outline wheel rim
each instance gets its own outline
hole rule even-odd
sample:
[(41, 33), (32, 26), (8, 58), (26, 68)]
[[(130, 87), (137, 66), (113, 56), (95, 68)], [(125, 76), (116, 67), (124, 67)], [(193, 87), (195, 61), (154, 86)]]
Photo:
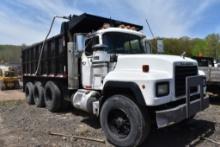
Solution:
[(120, 138), (125, 138), (129, 135), (131, 128), (130, 120), (129, 119), (124, 111), (117, 109), (115, 110), (113, 110), (109, 113), (108, 118), (108, 124), (109, 128), (112, 133)]

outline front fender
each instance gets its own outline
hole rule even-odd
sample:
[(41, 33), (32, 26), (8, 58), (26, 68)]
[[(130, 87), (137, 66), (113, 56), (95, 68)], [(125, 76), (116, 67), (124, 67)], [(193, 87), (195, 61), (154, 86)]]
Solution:
[(113, 94), (111, 93), (115, 93), (120, 94), (116, 92), (123, 92), (121, 91), (117, 91), (120, 90), (128, 90), (132, 93), (134, 97), (131, 98), (140, 106), (146, 106), (146, 104), (143, 96), (141, 91), (139, 87), (136, 83), (132, 82), (118, 81), (110, 81), (106, 82), (104, 87), (103, 90), (103, 94), (104, 96), (102, 100), (101, 101), (101, 106), (107, 98), (111, 95)]
[[(172, 78), (172, 75), (168, 73), (159, 71), (151, 71), (147, 73), (142, 72), (133, 70), (135, 71), (113, 71), (108, 74), (105, 78), (103, 84), (103, 88), (104, 90), (106, 86), (105, 85), (110, 81), (125, 83), (134, 83), (139, 90), (143, 98), (143, 100), (141, 103), (148, 106), (154, 106), (166, 103), (171, 101), (173, 97), (173, 89), (174, 82)], [(170, 84), (170, 91), (169, 95), (162, 97), (158, 98), (157, 96), (156, 98), (156, 89), (155, 91), (156, 83), (158, 82), (169, 82)]]

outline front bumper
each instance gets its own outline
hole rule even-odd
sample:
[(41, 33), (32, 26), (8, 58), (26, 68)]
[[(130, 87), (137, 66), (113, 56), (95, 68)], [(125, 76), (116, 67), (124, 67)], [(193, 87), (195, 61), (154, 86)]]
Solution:
[[(208, 96), (204, 96), (203, 91), (203, 87), (205, 86), (203, 82), (204, 77), (202, 76), (193, 76), (191, 77), (187, 77), (186, 80), (186, 99), (185, 103), (177, 106), (176, 107), (163, 110), (156, 111), (156, 120), (158, 128), (160, 128), (165, 127), (189, 118), (196, 114), (197, 113), (209, 107), (209, 98)], [(195, 86), (199, 86), (201, 90), (200, 91), (200, 95), (199, 99), (193, 100), (190, 99), (190, 88)]]
[[(158, 128), (160, 128), (168, 126), (182, 121), (183, 120), (187, 119), (187, 114), (186, 116), (187, 108), (187, 104), (183, 104), (174, 108), (158, 111), (156, 111), (156, 120)], [(203, 101), (202, 108), (201, 105), (201, 100), (199, 99), (195, 100), (190, 102), (190, 107), (189, 116), (188, 118), (192, 117), (192, 116), (201, 111), (207, 108), (208, 108), (209, 104), (209, 98), (210, 97), (206, 96)]]

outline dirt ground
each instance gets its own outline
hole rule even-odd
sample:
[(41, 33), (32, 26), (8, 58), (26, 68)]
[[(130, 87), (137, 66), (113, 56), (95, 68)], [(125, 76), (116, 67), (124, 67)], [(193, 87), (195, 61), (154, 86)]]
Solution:
[[(81, 147), (111, 147), (111, 145), (107, 143), (102, 143), (80, 139), (76, 139), (68, 137), (52, 136), (49, 132), (93, 138), (105, 140), (105, 137), (100, 127), (98, 120), (87, 115), (79, 111), (72, 109), (68, 111), (60, 113), (50, 113), (44, 108), (37, 108), (34, 106), (27, 105), (24, 101), (24, 95), (19, 91), (13, 91), (0, 92), (0, 147), (21, 147), (25, 146), (44, 147)], [(149, 146), (150, 147), (162, 147), (166, 146), (173, 147), (194, 146), (205, 147), (214, 147), (219, 145), (208, 140), (211, 139), (214, 141), (220, 142), (220, 98), (216, 97), (211, 99), (211, 106), (206, 110), (196, 115), (194, 119), (186, 123), (183, 123), (154, 131), (151, 134), (148, 140), (144, 143), (143, 147)], [(11, 98), (16, 98), (16, 101), (4, 101)]]
[(4, 101), (17, 100), (24, 100), (25, 96), (21, 89), (17, 90), (8, 90), (0, 91), (0, 101)]

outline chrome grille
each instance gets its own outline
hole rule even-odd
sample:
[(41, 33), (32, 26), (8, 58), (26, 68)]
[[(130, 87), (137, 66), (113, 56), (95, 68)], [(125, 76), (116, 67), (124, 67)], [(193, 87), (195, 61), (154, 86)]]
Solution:
[[(198, 70), (197, 66), (175, 66), (175, 95), (176, 97), (185, 95), (186, 93), (186, 77), (189, 76), (193, 76), (198, 74)], [(197, 91), (197, 87), (193, 87), (195, 88), (191, 88), (190, 91), (192, 93)]]

